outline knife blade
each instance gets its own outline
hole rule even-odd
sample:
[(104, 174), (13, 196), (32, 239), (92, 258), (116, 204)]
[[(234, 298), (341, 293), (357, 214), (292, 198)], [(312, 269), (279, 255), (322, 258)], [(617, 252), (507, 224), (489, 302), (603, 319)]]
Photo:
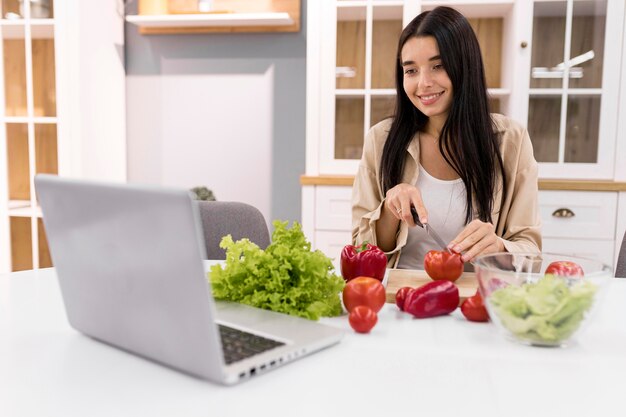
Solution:
[(414, 222), (420, 227), (424, 228), (427, 233), (435, 242), (438, 245), (447, 252), (451, 253), (450, 249), (448, 248), (446, 244), (443, 240), (438, 234), (428, 223), (424, 224), (421, 223), (417, 214), (415, 207), (411, 206), (411, 211)]

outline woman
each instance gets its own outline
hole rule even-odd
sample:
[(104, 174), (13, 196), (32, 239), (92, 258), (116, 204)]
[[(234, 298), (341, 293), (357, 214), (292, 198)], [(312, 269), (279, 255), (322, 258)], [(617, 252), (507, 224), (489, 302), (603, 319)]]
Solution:
[(430, 224), (448, 244), (448, 248), (462, 254), (463, 261), (468, 262), (479, 255), (504, 251), (539, 252), (541, 245), (540, 222), (537, 201), (537, 165), (526, 129), (502, 115), (490, 114), (483, 65), (478, 41), (467, 19), (452, 8), (438, 7), (417, 16), (404, 30), (399, 39), (396, 69), (397, 98), (394, 117), (378, 123), (368, 132), (353, 190), (353, 240), (355, 244), (367, 241), (377, 245), (388, 254), (390, 266), (423, 269), (424, 254), (432, 249), (440, 249), (421, 227), (415, 227), (410, 208), (415, 208), (421, 222)]

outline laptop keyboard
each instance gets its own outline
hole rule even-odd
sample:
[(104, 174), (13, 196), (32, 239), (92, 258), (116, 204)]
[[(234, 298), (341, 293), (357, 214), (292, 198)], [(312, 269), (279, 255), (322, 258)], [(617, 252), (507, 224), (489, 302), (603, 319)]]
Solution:
[(284, 343), (269, 339), (222, 325), (218, 325), (222, 342), (222, 348), (226, 364), (230, 364), (241, 360), (261, 353), (279, 346), (285, 345)]

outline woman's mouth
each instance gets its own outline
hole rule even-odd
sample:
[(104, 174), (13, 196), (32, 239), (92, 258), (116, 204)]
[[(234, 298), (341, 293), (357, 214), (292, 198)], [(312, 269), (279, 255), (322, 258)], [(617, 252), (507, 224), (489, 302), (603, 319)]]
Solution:
[(418, 97), (422, 104), (426, 105), (430, 105), (436, 102), (440, 96), (441, 97), (443, 95), (444, 91), (441, 92), (427, 95), (418, 95)]

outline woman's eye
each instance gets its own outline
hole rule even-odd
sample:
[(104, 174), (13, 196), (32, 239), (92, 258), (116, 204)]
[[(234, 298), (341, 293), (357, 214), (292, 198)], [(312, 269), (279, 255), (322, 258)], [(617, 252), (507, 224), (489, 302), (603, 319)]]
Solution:
[(409, 69), (405, 69), (404, 74), (408, 75), (413, 74), (415, 73), (415, 69), (411, 68), (407, 68)]
[(443, 69), (443, 65), (441, 64), (438, 64), (434, 65), (433, 69), (437, 70), (442, 69)]

